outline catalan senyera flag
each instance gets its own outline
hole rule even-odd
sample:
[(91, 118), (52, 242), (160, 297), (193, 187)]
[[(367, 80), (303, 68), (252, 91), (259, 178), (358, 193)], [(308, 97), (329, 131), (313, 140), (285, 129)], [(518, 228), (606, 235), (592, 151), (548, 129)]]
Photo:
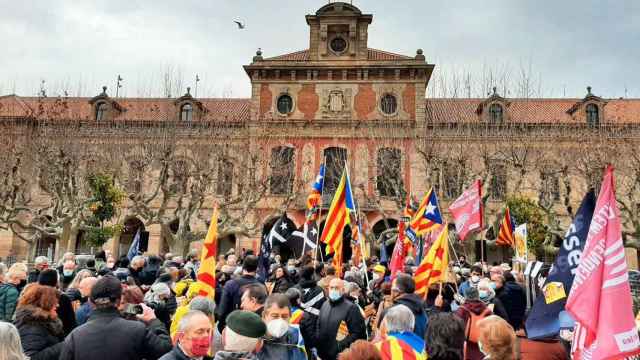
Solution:
[(424, 258), (416, 271), (414, 276), (416, 287), (415, 293), (424, 297), (431, 285), (440, 281), (446, 281), (447, 277), (447, 272), (449, 260), (448, 252), (449, 247), (448, 238), (448, 228), (447, 224), (443, 224), (443, 229), (438, 238), (433, 244)]
[(210, 297), (212, 300), (215, 295), (215, 290), (216, 282), (215, 275), (217, 251), (217, 241), (218, 233), (217, 229), (218, 209), (216, 205), (213, 212), (210, 225), (205, 239), (203, 245), (200, 266), (197, 275), (197, 282), (202, 286), (198, 295)]
[(354, 211), (354, 202), (348, 175), (345, 169), (332, 201), (325, 221), (325, 225), (320, 240), (327, 244), (326, 253), (328, 255), (333, 253), (342, 251), (342, 237), (345, 226), (351, 224), (350, 215), (350, 211)]
[(503, 246), (509, 246), (514, 247), (516, 243), (515, 234), (514, 235), (515, 228), (515, 224), (511, 216), (509, 208), (507, 207), (504, 214), (504, 217), (501, 223), (496, 241), (496, 245)]
[(373, 343), (380, 353), (382, 359), (389, 360), (424, 360), (428, 358), (425, 352), (416, 352), (413, 347), (407, 343), (393, 336), (389, 336), (379, 342)]
[(407, 230), (407, 234), (412, 240), (415, 243), (418, 236), (421, 236), (432, 230), (438, 225), (443, 224), (442, 216), (440, 211), (436, 194), (432, 188), (423, 199), (410, 222), (409, 228)]

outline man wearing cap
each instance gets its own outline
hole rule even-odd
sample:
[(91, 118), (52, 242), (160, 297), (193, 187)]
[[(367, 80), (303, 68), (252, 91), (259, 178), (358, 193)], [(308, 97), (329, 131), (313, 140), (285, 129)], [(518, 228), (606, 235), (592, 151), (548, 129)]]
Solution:
[(60, 360), (84, 359), (97, 360), (109, 360), (114, 359), (123, 360), (156, 359), (170, 351), (172, 347), (170, 339), (164, 326), (155, 316), (153, 310), (144, 304), (139, 304), (143, 311), (138, 317), (141, 321), (127, 320), (121, 317), (118, 308), (122, 294), (122, 288), (119, 280), (112, 276), (108, 275), (98, 280), (91, 290), (90, 300), (96, 306), (88, 322), (72, 331), (66, 338), (61, 353)]
[(222, 333), (222, 341), (224, 349), (216, 352), (214, 360), (236, 360), (245, 359), (252, 360), (256, 359), (256, 353), (261, 350), (262, 342), (261, 338), (266, 334), (267, 328), (263, 321), (257, 314), (248, 311), (236, 310), (228, 315), (226, 326)]

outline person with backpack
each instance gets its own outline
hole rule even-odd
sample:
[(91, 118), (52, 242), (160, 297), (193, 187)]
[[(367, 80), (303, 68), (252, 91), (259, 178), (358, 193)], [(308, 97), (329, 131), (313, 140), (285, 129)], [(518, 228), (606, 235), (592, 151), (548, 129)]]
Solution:
[(465, 324), (465, 336), (466, 342), (464, 351), (465, 355), (464, 360), (480, 360), (484, 359), (484, 355), (480, 350), (478, 344), (480, 336), (480, 330), (478, 326), (479, 321), (493, 314), (492, 311), (485, 303), (480, 300), (478, 289), (475, 287), (468, 287), (465, 292), (465, 302), (456, 310), (455, 314), (462, 319)]

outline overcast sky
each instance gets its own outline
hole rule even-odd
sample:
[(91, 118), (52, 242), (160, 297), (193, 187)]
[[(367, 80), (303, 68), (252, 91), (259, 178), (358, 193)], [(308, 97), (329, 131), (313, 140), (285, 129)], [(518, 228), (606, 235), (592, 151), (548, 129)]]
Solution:
[[(69, 95), (94, 96), (106, 85), (113, 96), (118, 73), (124, 78), (120, 96), (163, 96), (163, 74), (170, 73), (173, 85), (172, 95), (182, 95), (187, 85), (194, 87), (196, 73), (200, 78), (198, 96), (218, 97), (223, 96), (250, 97), (249, 80), (241, 66), (250, 62), (258, 47), (262, 47), (265, 57), (308, 48), (308, 28), (303, 15), (316, 12), (327, 0), (146, 0), (72, 1), (0, 0), (0, 94), (36, 95), (44, 78), (47, 95), (52, 96), (68, 91)], [(456, 0), (354, 0), (354, 5), (375, 16), (369, 32), (369, 46), (413, 56), (417, 48), (423, 48), (428, 62), (436, 64), (436, 79), (428, 86), (432, 94), (451, 94), (455, 77), (471, 73), (473, 85), (471, 96), (478, 96), (487, 87), (487, 75), (491, 72), (509, 80), (508, 95), (515, 96), (521, 92), (517, 87), (522, 68), (530, 75), (532, 93), (537, 96), (554, 97), (584, 97), (586, 85), (591, 85), (595, 94), (605, 97), (622, 97), (640, 97), (640, 0), (597, 1), (587, 0), (498, 0), (488, 1)], [(232, 22), (236, 19), (246, 22), (246, 29), (241, 30)]]

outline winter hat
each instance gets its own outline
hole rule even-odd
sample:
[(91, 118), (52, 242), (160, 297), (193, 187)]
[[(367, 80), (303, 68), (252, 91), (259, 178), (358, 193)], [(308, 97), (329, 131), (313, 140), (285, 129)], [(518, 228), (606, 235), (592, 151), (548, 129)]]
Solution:
[(260, 338), (266, 334), (266, 326), (260, 317), (253, 312), (240, 310), (235, 310), (226, 318), (226, 326), (232, 330), (235, 333), (242, 336), (255, 339)]
[(38, 283), (41, 285), (55, 287), (58, 285), (58, 273), (56, 270), (52, 269), (48, 269), (41, 271), (38, 277)]
[(90, 298), (93, 303), (96, 304), (107, 302), (114, 302), (120, 299), (122, 294), (122, 287), (120, 282), (115, 276), (106, 275), (98, 280), (91, 290)]
[(479, 293), (477, 288), (475, 287), (470, 287), (466, 289), (464, 295), (466, 300), (479, 300)]

